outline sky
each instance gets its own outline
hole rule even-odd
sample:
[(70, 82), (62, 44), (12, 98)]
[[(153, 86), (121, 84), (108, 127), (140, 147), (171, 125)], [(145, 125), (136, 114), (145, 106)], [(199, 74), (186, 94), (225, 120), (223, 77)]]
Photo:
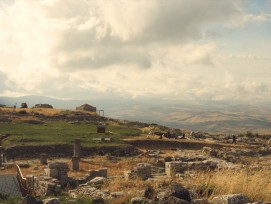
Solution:
[(0, 96), (13, 96), (36, 95), (47, 96), (62, 99), (87, 99), (107, 97), (140, 98), (162, 98), (171, 100), (202, 100), (223, 101), (229, 100), (252, 101), (271, 101), (271, 0), (129, 0), (4, 0), (0, 0)]

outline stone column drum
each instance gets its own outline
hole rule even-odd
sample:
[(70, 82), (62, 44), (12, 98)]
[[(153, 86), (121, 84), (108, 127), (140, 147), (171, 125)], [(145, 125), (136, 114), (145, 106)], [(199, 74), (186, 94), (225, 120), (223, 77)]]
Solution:
[(72, 156), (77, 157), (81, 158), (80, 157), (81, 152), (80, 139), (75, 139), (74, 144), (74, 155)]
[(72, 159), (72, 170), (75, 171), (79, 170), (79, 164), (80, 158), (76, 156), (73, 156)]
[(40, 162), (42, 165), (46, 165), (47, 163), (47, 156), (48, 158), (47, 154), (43, 154), (45, 153), (41, 154), (40, 155)]

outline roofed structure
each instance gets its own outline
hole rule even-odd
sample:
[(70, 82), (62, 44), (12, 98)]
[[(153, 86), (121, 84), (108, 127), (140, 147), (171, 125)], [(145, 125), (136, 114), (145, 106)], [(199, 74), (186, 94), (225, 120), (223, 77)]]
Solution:
[(96, 112), (96, 107), (92, 106), (88, 104), (84, 104), (78, 107), (76, 107), (76, 110), (87, 111), (92, 112)]

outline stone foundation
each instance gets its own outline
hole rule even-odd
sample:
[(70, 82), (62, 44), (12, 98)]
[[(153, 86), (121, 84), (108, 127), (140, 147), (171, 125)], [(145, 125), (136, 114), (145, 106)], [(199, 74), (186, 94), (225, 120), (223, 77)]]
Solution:
[(37, 177), (36, 176), (34, 185), (35, 189), (35, 195), (38, 196), (47, 196), (51, 195), (58, 194), (61, 192), (61, 186), (58, 181), (58, 180), (53, 178), (44, 176), (39, 176), (41, 177)]
[(146, 163), (138, 163), (136, 167), (135, 166), (133, 170), (124, 172), (124, 175), (125, 179), (129, 179), (140, 178), (144, 180), (150, 178), (151, 176), (151, 165)]
[(167, 176), (172, 177), (178, 174), (184, 173), (185, 171), (192, 170), (208, 170), (208, 169), (212, 170), (216, 168), (218, 163), (214, 161), (210, 160), (205, 160), (207, 161), (188, 162), (175, 161), (171, 162), (166, 162), (165, 165), (165, 172)]
[(45, 172), (46, 176), (54, 178), (59, 180), (60, 184), (62, 185), (66, 184), (69, 180), (67, 173), (68, 171), (68, 165), (66, 163), (58, 162), (53, 162), (48, 164), (48, 168), (45, 169)]

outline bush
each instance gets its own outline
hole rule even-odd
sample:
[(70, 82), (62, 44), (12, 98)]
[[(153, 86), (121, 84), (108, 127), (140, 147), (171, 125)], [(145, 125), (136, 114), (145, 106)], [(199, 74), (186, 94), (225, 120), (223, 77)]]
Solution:
[(25, 115), (26, 114), (27, 114), (26, 110), (21, 110), (17, 113)]

